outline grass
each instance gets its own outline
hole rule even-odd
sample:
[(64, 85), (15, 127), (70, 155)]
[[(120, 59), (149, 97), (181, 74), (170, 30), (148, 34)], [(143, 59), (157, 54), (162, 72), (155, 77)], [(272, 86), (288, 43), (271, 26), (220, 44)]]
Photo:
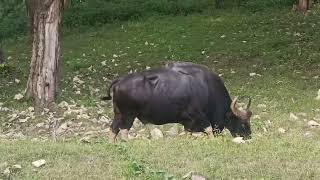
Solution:
[[(146, 66), (155, 67), (171, 60), (184, 60), (206, 65), (221, 75), (231, 95), (249, 95), (253, 98), (252, 111), (256, 117), (252, 119), (253, 137), (252, 142), (240, 145), (232, 143), (228, 133), (211, 140), (207, 139), (185, 137), (167, 138), (160, 140), (132, 140), (126, 143), (120, 142), (115, 145), (110, 145), (100, 135), (99, 143), (80, 144), (76, 138), (66, 142), (34, 142), (29, 139), (38, 135), (36, 131), (24, 140), (12, 141), (0, 139), (0, 162), (7, 161), (10, 165), (21, 164), (24, 168), (12, 175), (18, 179), (52, 179), (56, 178), (73, 179), (174, 179), (179, 179), (189, 171), (196, 171), (212, 179), (320, 179), (320, 153), (319, 148), (320, 128), (308, 128), (307, 121), (320, 118), (320, 102), (315, 100), (320, 83), (319, 79), (320, 57), (319, 50), (320, 37), (318, 33), (320, 29), (319, 13), (315, 10), (305, 17), (300, 17), (285, 9), (253, 14), (232, 10), (219, 11), (209, 14), (198, 14), (172, 17), (166, 16), (151, 17), (142, 21), (131, 21), (104, 25), (100, 28), (93, 27), (62, 32), (61, 82), (58, 102), (65, 101), (69, 102), (73, 100), (78, 104), (89, 108), (94, 117), (100, 106), (106, 109), (106, 114), (112, 116), (109, 104), (101, 105), (99, 99), (105, 92), (106, 83), (102, 77), (110, 78), (136, 70), (144, 70)], [(0, 82), (1, 93), (0, 100), (6, 106), (21, 111), (30, 106), (30, 102), (18, 102), (13, 99), (14, 95), (24, 90), (28, 73), (29, 54), (26, 37), (6, 43), (6, 54), (11, 57), (5, 70), (1, 75)], [(6, 133), (14, 128), (24, 131), (13, 123), (7, 123), (8, 113), (0, 112), (0, 133)], [(80, 75), (86, 84), (79, 86), (82, 95), (75, 95), (76, 89), (72, 87), (74, 75)], [(41, 158), (47, 159), (47, 164), (39, 169), (32, 168), (31, 162)], [(38, 116), (24, 127), (30, 130), (38, 121), (44, 121), (43, 116)], [(297, 114), (298, 119), (290, 118), (289, 113)], [(283, 128), (287, 131), (281, 134), (277, 128)], [(18, 84), (13, 82), (15, 78), (22, 81)], [(248, 76), (254, 72), (262, 76)], [(258, 104), (265, 104), (266, 108), (259, 108)], [(304, 137), (307, 131), (312, 137)], [(106, 61), (107, 66), (102, 66), (102, 61)], [(307, 115), (298, 115), (301, 111)], [(74, 120), (72, 116), (65, 120)]]

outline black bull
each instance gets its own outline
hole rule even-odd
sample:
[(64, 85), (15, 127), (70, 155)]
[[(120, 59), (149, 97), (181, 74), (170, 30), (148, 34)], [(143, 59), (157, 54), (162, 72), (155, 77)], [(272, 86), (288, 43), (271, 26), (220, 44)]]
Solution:
[(115, 79), (109, 86), (107, 97), (101, 98), (104, 100), (111, 100), (110, 90), (113, 90), (113, 101), (114, 119), (111, 125), (110, 141), (114, 142), (116, 137), (120, 130), (124, 130), (126, 137), (136, 117), (144, 124), (149, 123), (159, 125), (170, 123), (179, 123), (183, 125), (186, 131), (193, 132), (205, 132), (211, 136), (214, 132), (220, 132), (225, 128), (229, 129), (230, 133), (234, 136), (238, 136), (249, 137), (251, 133), (250, 120), (252, 113), (249, 109), (250, 103), (250, 99), (245, 111), (237, 108), (237, 97), (232, 101), (227, 90), (219, 76), (209, 71), (206, 67), (191, 63), (176, 62), (168, 64), (163, 68), (149, 70), (142, 72), (131, 74)]

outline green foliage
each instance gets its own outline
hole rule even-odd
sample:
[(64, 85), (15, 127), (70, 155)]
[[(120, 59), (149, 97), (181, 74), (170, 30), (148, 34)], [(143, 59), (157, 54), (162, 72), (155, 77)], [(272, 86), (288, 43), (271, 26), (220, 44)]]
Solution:
[(8, 37), (16, 35), (18, 33), (24, 32), (26, 28), (26, 14), (24, 2), (23, 0), (0, 0), (0, 44), (3, 39), (4, 39)]
[(258, 11), (262, 11), (266, 9), (273, 8), (279, 8), (292, 6), (295, 2), (297, 0), (235, 0), (237, 1), (239, 6), (247, 9), (254, 12)]
[[(264, 10), (270, 8), (279, 8), (292, 5), (294, 0), (225, 0), (70, 0), (68, 8), (64, 11), (63, 18), (63, 26), (69, 28), (83, 26), (94, 26), (109, 23), (116, 21), (123, 21), (159, 15), (187, 15), (207, 11), (215, 11), (215, 8), (241, 8), (247, 11), (255, 12)], [(19, 34), (27, 32), (27, 25), (26, 10), (24, 0), (0, 0), (0, 40), (10, 37), (15, 37)]]
[(139, 18), (152, 15), (185, 15), (197, 12), (201, 12), (206, 10), (212, 7), (213, 3), (211, 0), (106, 0), (93, 0), (77, 1), (73, 0), (70, 7), (66, 10), (64, 18), (64, 25), (71, 27), (82, 25), (92, 25), (103, 24), (117, 20), (126, 20)]

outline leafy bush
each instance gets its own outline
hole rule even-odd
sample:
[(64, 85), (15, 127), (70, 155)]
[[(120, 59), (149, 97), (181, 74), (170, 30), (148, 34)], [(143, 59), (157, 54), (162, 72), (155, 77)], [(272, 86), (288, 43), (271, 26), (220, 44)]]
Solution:
[[(69, 0), (69, 5), (63, 14), (63, 22), (62, 20), (63, 27), (91, 26), (114, 22), (115, 21), (122, 21), (141, 18), (156, 15), (186, 15), (211, 10), (215, 8), (242, 8), (249, 11), (258, 11), (270, 8), (277, 8), (292, 5), (295, 0)], [(25, 0), (0, 0), (0, 40), (10, 37), (15, 36), (20, 33), (26, 33), (27, 27), (27, 23), (25, 4)]]

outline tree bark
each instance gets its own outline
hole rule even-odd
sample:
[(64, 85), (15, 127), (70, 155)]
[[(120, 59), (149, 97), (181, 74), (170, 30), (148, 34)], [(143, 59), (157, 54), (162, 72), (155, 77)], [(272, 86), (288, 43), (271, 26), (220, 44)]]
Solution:
[(62, 0), (28, 0), (33, 1), (34, 5), (28, 7), (28, 14), (33, 16), (29, 21), (33, 23), (31, 27), (33, 28), (32, 39), (32, 55), (30, 68), (30, 72), (27, 84), (27, 98), (33, 98), (36, 108), (46, 108), (50, 109), (53, 107), (58, 86), (58, 66), (60, 53), (59, 34), (59, 27), (61, 18), (61, 14)]
[(310, 0), (299, 0), (298, 3), (298, 7), (297, 7), (299, 12), (303, 14), (304, 14), (308, 11), (306, 10), (309, 10)]
[(3, 64), (5, 62), (5, 58), (4, 53), (1, 47), (0, 48), (0, 64)]

